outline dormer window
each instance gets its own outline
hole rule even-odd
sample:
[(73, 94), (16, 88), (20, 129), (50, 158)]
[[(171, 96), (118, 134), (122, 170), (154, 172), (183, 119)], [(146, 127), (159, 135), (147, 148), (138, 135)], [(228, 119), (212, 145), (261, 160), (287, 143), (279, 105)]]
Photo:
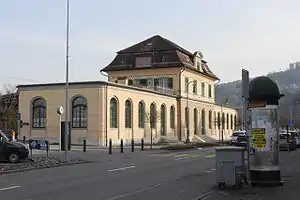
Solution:
[(197, 63), (197, 70), (200, 71), (201, 69), (201, 65), (199, 61)]
[(152, 64), (152, 57), (147, 57), (143, 56), (145, 57), (136, 57), (136, 62), (135, 60), (136, 67), (150, 67)]

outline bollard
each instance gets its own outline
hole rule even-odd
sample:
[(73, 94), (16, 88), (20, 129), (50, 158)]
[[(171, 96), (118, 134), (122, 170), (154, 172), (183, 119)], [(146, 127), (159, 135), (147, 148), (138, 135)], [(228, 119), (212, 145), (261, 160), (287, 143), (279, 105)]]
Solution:
[(109, 154), (112, 154), (112, 139), (109, 139)]
[(123, 139), (121, 139), (120, 146), (120, 152), (123, 153), (124, 152), (123, 147), (124, 147), (123, 144)]
[(26, 144), (26, 136), (23, 136), (23, 144)]
[(134, 152), (134, 139), (132, 139), (131, 144), (131, 151)]
[(86, 152), (86, 139), (84, 139), (83, 142), (83, 152)]
[(142, 137), (141, 142), (141, 151), (144, 151), (144, 139)]

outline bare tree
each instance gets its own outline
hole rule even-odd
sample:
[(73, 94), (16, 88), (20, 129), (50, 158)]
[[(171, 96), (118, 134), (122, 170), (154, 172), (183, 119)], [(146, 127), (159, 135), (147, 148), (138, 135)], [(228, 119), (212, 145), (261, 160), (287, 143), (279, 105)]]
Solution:
[(153, 129), (156, 129), (157, 125), (157, 122), (159, 119), (160, 118), (158, 113), (156, 110), (156, 112), (152, 114), (153, 113), (147, 112), (145, 114), (145, 123), (150, 124), (150, 147), (152, 150), (153, 140)]
[(12, 129), (17, 130), (17, 123), (18, 101), (18, 95), (16, 91), (16, 87), (11, 85), (4, 85), (3, 91), (0, 94), (0, 127), (1, 129), (8, 128)]

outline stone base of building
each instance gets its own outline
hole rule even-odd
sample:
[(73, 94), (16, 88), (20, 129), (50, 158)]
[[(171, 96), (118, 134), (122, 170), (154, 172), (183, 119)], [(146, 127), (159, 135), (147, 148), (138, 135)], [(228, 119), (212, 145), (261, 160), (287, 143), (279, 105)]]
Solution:
[(250, 178), (251, 184), (252, 186), (263, 187), (278, 187), (283, 186), (283, 182), (281, 178), (281, 172), (278, 166), (265, 166), (263, 167), (250, 169)]

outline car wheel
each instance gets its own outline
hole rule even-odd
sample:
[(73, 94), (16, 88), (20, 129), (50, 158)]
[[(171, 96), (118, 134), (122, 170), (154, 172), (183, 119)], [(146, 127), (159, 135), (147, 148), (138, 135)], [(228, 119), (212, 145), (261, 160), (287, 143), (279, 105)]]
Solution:
[(10, 153), (8, 157), (8, 159), (11, 163), (15, 163), (19, 161), (19, 155), (16, 153)]

